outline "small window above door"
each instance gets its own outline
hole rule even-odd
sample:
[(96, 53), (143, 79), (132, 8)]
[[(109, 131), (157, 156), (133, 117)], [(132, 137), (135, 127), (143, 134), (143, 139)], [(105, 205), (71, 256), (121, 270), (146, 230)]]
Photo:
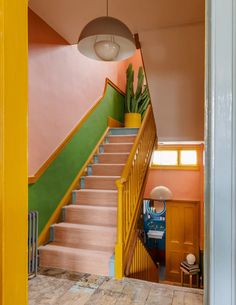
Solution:
[(200, 161), (202, 158), (203, 144), (190, 145), (188, 144), (175, 145), (159, 144), (158, 149), (154, 151), (151, 163), (151, 168), (156, 169), (170, 169), (195, 170), (199, 170), (200, 166)]

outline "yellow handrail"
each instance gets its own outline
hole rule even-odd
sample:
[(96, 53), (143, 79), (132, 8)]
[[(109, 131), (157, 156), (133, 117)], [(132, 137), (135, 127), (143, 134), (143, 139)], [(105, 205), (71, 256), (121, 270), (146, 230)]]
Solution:
[[(121, 177), (122, 182), (124, 182), (127, 178), (130, 172), (131, 166), (132, 168), (132, 163), (134, 159), (135, 154), (137, 153), (137, 149), (140, 143), (141, 138), (145, 131), (145, 135), (147, 133), (146, 130), (147, 132), (146, 128), (149, 122), (148, 121), (149, 119), (153, 119), (151, 123), (155, 123), (155, 121), (153, 115), (151, 106), (149, 105), (147, 109), (146, 113), (141, 126), (138, 133), (131, 151), (125, 167), (124, 168)], [(154, 131), (155, 135), (156, 133), (155, 128)], [(154, 128), (154, 125), (152, 124), (153, 126)]]
[(117, 180), (118, 196), (118, 205), (117, 228), (117, 241), (115, 251), (115, 270), (116, 278), (119, 279), (124, 276), (124, 271), (128, 263), (129, 259), (130, 248), (136, 231), (136, 226), (140, 213), (140, 209), (144, 187), (144, 182), (150, 161), (151, 156), (157, 140), (155, 122), (151, 106), (149, 105), (142, 123), (125, 167), (119, 180)]

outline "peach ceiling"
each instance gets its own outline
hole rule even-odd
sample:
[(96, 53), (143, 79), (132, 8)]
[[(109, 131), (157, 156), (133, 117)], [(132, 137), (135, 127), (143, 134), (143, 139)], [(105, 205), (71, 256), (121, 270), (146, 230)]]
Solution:
[[(152, 30), (165, 27), (201, 22), (204, 20), (204, 0), (109, 0), (109, 15), (118, 18), (127, 24), (134, 33)], [(106, 9), (106, 0), (29, 0), (29, 7), (57, 32), (66, 40), (71, 44), (76, 44), (80, 32), (85, 24), (89, 22), (90, 20), (100, 16), (105, 15)]]

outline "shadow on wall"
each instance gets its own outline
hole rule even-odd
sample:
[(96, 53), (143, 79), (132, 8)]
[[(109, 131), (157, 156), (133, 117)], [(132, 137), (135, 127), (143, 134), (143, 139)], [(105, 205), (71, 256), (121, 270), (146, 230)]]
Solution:
[(58, 34), (48, 25), (30, 9), (28, 11), (28, 25), (29, 23), (28, 31), (29, 44), (33, 44), (56, 45), (69, 45), (67, 41)]

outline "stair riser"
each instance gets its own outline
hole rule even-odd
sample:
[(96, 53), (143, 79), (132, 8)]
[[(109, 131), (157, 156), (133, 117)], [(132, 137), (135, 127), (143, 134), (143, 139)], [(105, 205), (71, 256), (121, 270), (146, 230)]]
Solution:
[(86, 247), (87, 245), (98, 246), (104, 246), (111, 247), (115, 246), (116, 238), (116, 232), (113, 230), (100, 232), (100, 231), (81, 229), (68, 228), (56, 226), (54, 228), (54, 241), (62, 243), (68, 243), (75, 246), (79, 246)]
[(102, 206), (112, 206), (116, 207), (117, 205), (117, 193), (102, 193), (104, 194), (94, 193), (90, 192), (90, 193), (85, 192), (87, 193), (80, 192), (82, 193), (76, 193), (74, 197), (75, 197), (75, 204), (90, 205), (92, 205), (97, 206), (95, 205)]
[(114, 165), (107, 165), (99, 164), (96, 164), (92, 165), (92, 175), (103, 176), (120, 176), (124, 167), (124, 165), (118, 165), (120, 166)]
[(125, 164), (128, 158), (128, 154), (126, 155), (113, 155), (99, 154), (98, 157), (98, 163), (115, 164)]
[(139, 130), (138, 128), (111, 128), (109, 131), (110, 134), (113, 135), (137, 135), (137, 134)]
[(124, 153), (122, 152), (126, 153), (129, 153), (132, 147), (132, 144), (126, 144), (122, 145), (124, 144), (119, 145), (111, 144), (104, 144), (104, 152), (106, 153), (110, 153), (114, 152), (117, 153), (119, 152)]
[(118, 178), (113, 179), (111, 178), (108, 179), (104, 178), (105, 179), (100, 178), (96, 179), (97, 178), (89, 178), (85, 177), (85, 188), (90, 189), (94, 189), (111, 190), (117, 190), (116, 181)]
[(81, 257), (72, 253), (61, 253), (58, 251), (49, 251), (45, 250), (40, 250), (40, 267), (47, 267), (64, 269), (70, 271), (86, 273), (99, 275), (108, 276), (109, 274), (109, 258), (105, 256), (104, 257), (100, 256), (98, 257), (94, 256), (86, 256)]
[(74, 210), (66, 209), (65, 216), (65, 221), (71, 223), (85, 224), (92, 225), (112, 226), (116, 226), (117, 220), (117, 211), (102, 210), (102, 211), (94, 209), (94, 210), (87, 209)]
[(110, 136), (108, 139), (108, 142), (111, 143), (133, 143), (135, 139), (135, 136), (113, 136), (115, 137)]

